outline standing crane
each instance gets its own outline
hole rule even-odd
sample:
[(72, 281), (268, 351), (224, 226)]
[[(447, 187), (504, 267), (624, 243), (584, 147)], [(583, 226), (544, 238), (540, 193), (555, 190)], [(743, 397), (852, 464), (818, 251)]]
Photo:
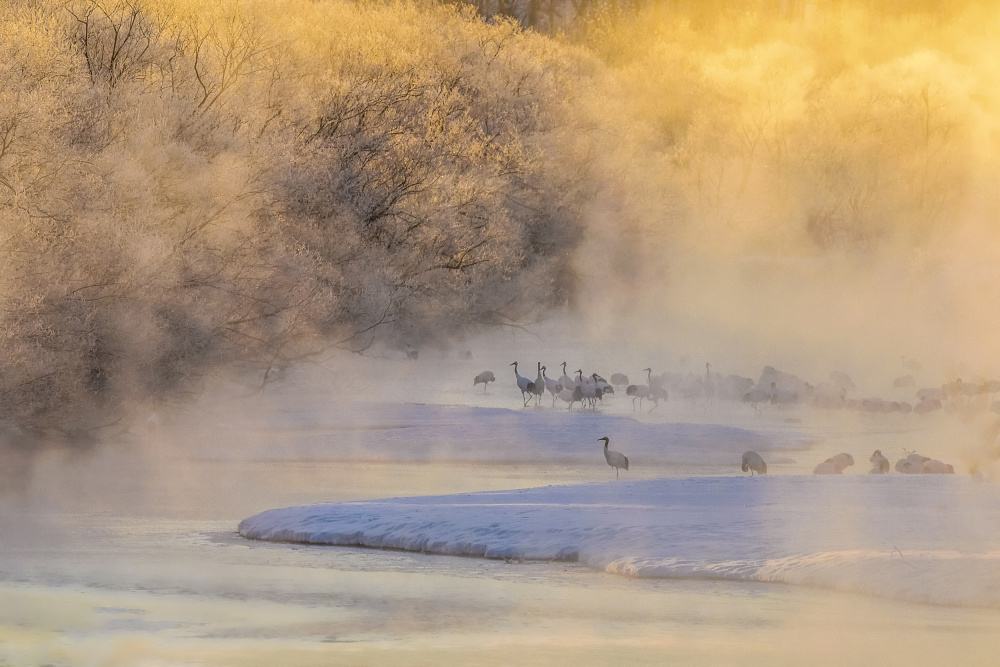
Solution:
[(561, 365), (563, 370), (563, 375), (559, 378), (558, 383), (566, 390), (572, 390), (576, 385), (575, 381), (570, 377), (566, 374), (566, 370), (567, 362), (563, 361)]
[(616, 471), (616, 481), (618, 478), (618, 474), (619, 468), (629, 469), (629, 465), (628, 458), (620, 452), (608, 449), (609, 441), (609, 437), (603, 437), (598, 439), (600, 441), (604, 441), (604, 452), (605, 458), (609, 466), (614, 467)]
[(474, 387), (480, 383), (484, 384), (484, 392), (487, 387), (489, 382), (495, 382), (495, 374), (491, 371), (484, 371), (476, 376), (474, 379)]
[(530, 391), (531, 380), (518, 374), (517, 367), (519, 363), (515, 361), (510, 365), (514, 367), (514, 371), (517, 385), (522, 394), (523, 404), (525, 408), (532, 395)]
[[(651, 399), (649, 383), (645, 385), (629, 385), (626, 389), (626, 396), (629, 396), (633, 397), (633, 413), (635, 410), (635, 401), (637, 397), (639, 400), (639, 406), (641, 411), (642, 399)], [(643, 371), (647, 372), (647, 382), (651, 382), (651, 368), (647, 368)]]
[(542, 373), (546, 390), (552, 395), (552, 407), (554, 407), (559, 390), (559, 384), (555, 379), (548, 378), (545, 372), (548, 369), (544, 366), (541, 367)]
[(568, 410), (572, 410), (572, 405), (576, 402), (581, 402), (581, 409), (582, 407), (583, 396), (580, 387), (575, 387), (571, 389), (563, 388), (561, 384), (557, 384), (556, 387), (558, 398), (568, 403)]
[(536, 406), (537, 406), (540, 398), (544, 394), (546, 387), (544, 376), (544, 368), (539, 361), (537, 367), (537, 377), (529, 386), (529, 390), (534, 397)]

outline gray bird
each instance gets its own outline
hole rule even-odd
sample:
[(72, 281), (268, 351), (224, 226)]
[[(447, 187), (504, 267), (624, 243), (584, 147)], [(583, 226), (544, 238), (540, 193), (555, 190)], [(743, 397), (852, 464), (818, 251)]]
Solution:
[(759, 475), (764, 475), (767, 471), (767, 467), (762, 457), (754, 451), (749, 450), (743, 454), (741, 468), (743, 472), (750, 471), (752, 476), (755, 473)]
[(474, 379), (474, 387), (480, 383), (484, 384), (484, 392), (487, 387), (489, 382), (495, 382), (495, 374), (491, 371), (484, 371), (476, 376)]

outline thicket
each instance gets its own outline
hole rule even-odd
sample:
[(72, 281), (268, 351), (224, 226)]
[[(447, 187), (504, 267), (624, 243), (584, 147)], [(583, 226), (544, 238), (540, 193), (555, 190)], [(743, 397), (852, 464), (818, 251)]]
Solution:
[(461, 334), (480, 327), (517, 323), (566, 302), (574, 289), (570, 257), (582, 233), (576, 211), (590, 187), (574, 151), (568, 82), (581, 61), (511, 22), (486, 23), (460, 8), (438, 5), (270, 2), (191, 3), (149, 0), (74, 0), (68, 3), (5, 2), (0, 15), (0, 419), (24, 434), (86, 440), (102, 428), (127, 420), (132, 406), (195, 390), (206, 371), (233, 363), (268, 373), (333, 347), (362, 351), (376, 338), (417, 344), (431, 335)]
[(466, 3), (229, 0), (209, 5), (181, 0), (16, 0), (0, 7), (0, 419), (30, 434), (60, 434), (73, 441), (128, 418), (130, 406), (194, 390), (207, 370), (241, 364), (262, 375), (330, 349), (363, 350), (376, 341), (417, 344), (490, 326), (522, 324), (577, 299), (581, 272), (661, 290), (662, 265), (676, 252), (870, 256), (891, 245), (933, 262), (944, 238), (971, 223), (992, 229), (1000, 101), (994, 39), (1000, 23), (995, 3), (960, 2), (951, 11), (891, 12), (892, 3), (785, 3), (792, 17), (772, 3), (711, 3), (727, 10), (705, 18), (698, 3), (593, 3), (564, 34), (545, 35)]

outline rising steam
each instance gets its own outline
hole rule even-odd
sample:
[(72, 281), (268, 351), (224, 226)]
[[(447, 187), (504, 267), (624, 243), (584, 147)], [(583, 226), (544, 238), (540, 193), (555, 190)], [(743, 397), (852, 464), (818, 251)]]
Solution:
[(488, 327), (525, 324), (568, 308), (587, 315), (577, 326), (599, 340), (625, 336), (639, 348), (712, 356), (750, 373), (771, 362), (808, 374), (839, 366), (875, 382), (891, 376), (902, 354), (926, 360), (930, 382), (949, 381), (966, 369), (983, 378), (995, 374), (999, 249), (995, 186), (1000, 72), (991, 56), (1000, 17), (994, 3), (958, 3), (950, 13), (885, 11), (884, 3), (841, 3), (778, 15), (741, 2), (711, 18), (683, 3), (563, 17), (570, 29), (552, 36), (464, 6), (405, 3), (228, 2), (207, 9), (173, 1), (88, 0), (75, 3), (12, 3), (0, 12), (0, 223), (4, 317), (0, 406), (12, 433), (61, 436), (77, 442), (129, 418), (134, 406), (197, 391), (206, 371), (230, 365), (268, 374), (331, 348), (354, 350), (462, 336)]

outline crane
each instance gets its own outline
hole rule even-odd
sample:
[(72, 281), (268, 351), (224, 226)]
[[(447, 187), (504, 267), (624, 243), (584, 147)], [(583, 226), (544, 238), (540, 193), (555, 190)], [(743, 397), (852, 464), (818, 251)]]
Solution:
[(756, 451), (748, 450), (743, 455), (741, 468), (743, 472), (750, 471), (752, 476), (755, 474), (764, 475), (767, 471), (767, 467), (762, 457)]
[(514, 367), (514, 371), (517, 385), (521, 392), (525, 408), (532, 395), (530, 390), (531, 380), (518, 374), (517, 367), (519, 363), (515, 361), (510, 365)]
[(604, 442), (604, 452), (605, 458), (609, 466), (614, 467), (616, 471), (616, 479), (618, 479), (618, 474), (619, 468), (629, 469), (629, 462), (627, 457), (620, 452), (609, 449), (609, 437), (604, 437), (597, 439)]
[(484, 392), (487, 387), (489, 382), (495, 382), (495, 374), (491, 371), (484, 371), (476, 376), (474, 379), (474, 387), (480, 383), (484, 384)]

